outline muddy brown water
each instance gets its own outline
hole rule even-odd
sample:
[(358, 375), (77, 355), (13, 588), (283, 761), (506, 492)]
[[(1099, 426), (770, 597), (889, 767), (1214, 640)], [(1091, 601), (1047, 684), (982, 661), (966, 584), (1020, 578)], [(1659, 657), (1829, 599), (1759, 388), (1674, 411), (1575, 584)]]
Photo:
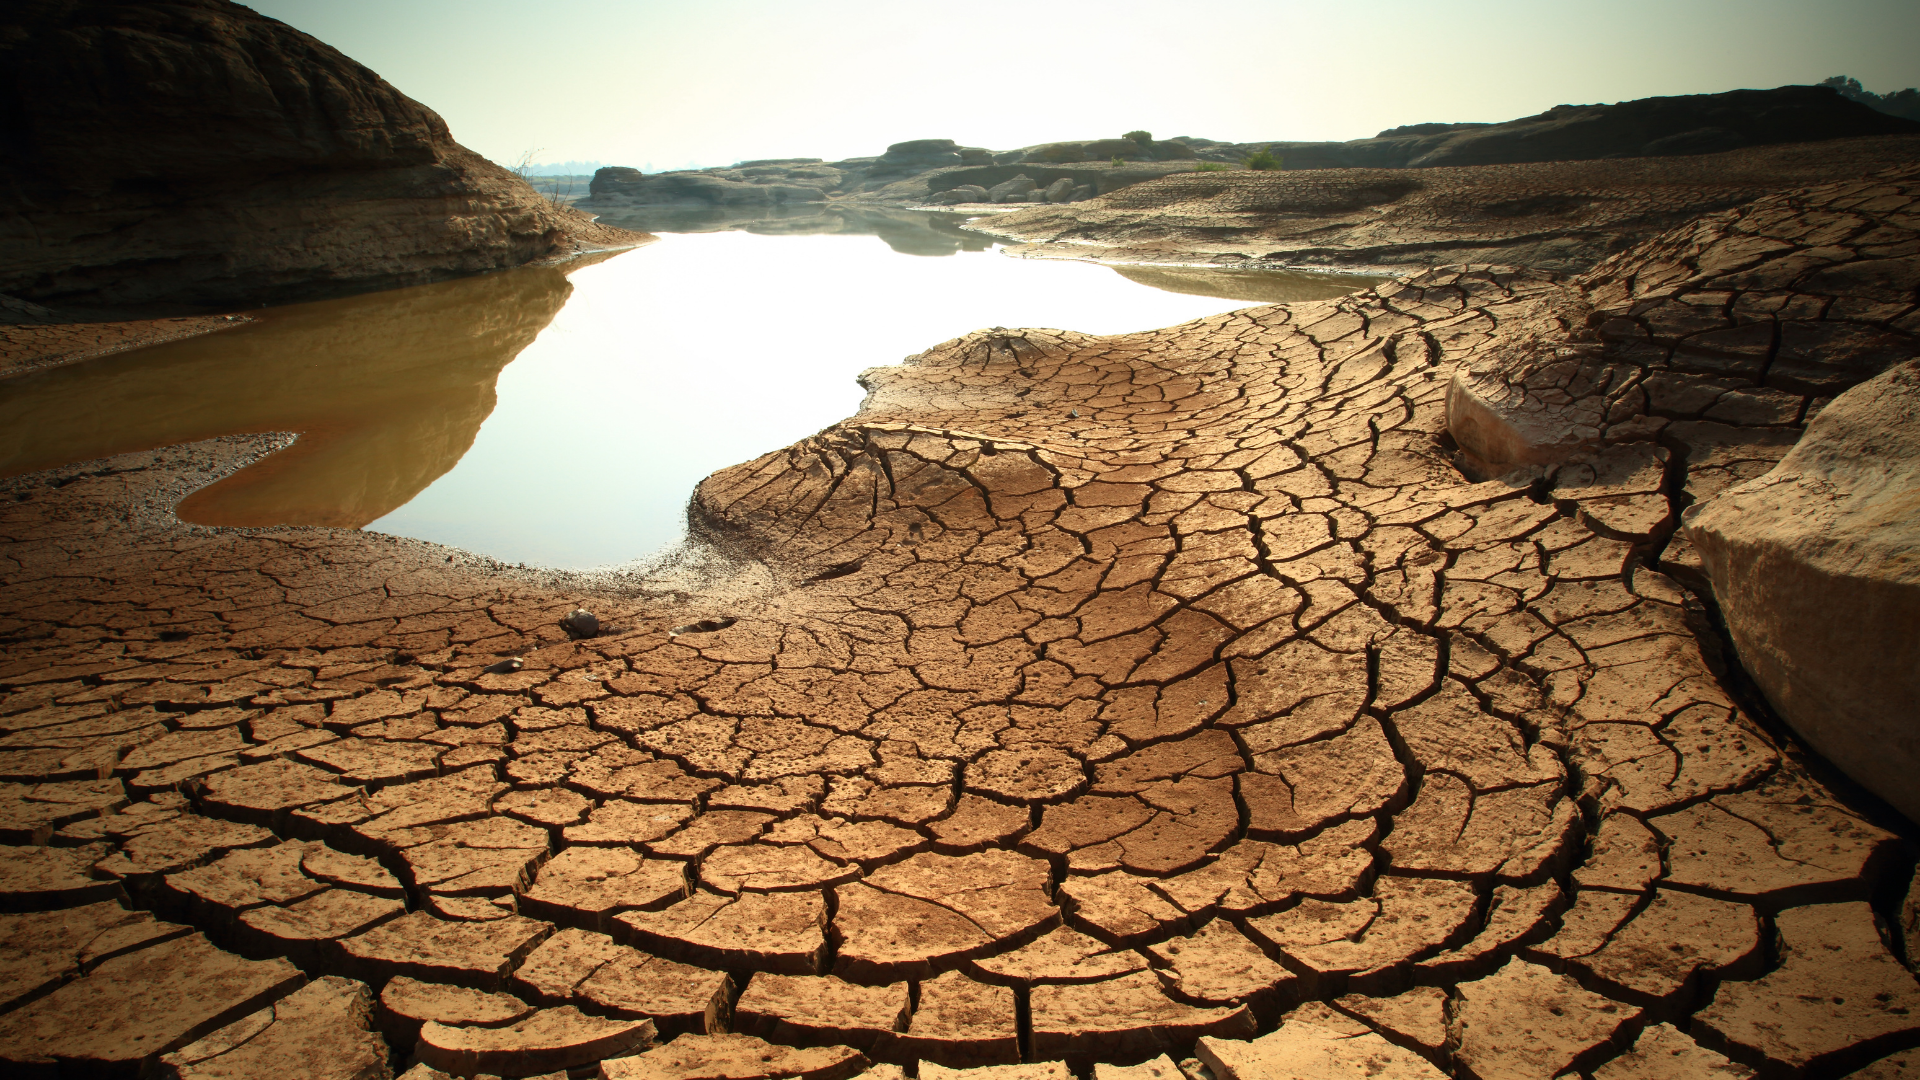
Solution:
[(742, 230), (675, 236), (588, 266), (522, 269), (363, 296), (262, 310), (248, 326), (0, 381), (0, 476), (227, 434), (297, 432), (295, 444), (189, 496), (178, 509), (185, 521), (232, 526), (305, 525), (365, 528), (444, 543), (510, 562), (578, 569), (627, 563), (671, 547), (684, 535), (686, 498), (708, 473), (794, 442), (857, 411), (863, 393), (854, 376), (981, 326), (1048, 326), (1102, 334), (1156, 328), (1255, 303), (1334, 296), (1370, 284), (1370, 279), (1157, 267), (1109, 268), (1086, 263), (1004, 258), (957, 244), (898, 243), (898, 223), (885, 246), (868, 235), (756, 235)]

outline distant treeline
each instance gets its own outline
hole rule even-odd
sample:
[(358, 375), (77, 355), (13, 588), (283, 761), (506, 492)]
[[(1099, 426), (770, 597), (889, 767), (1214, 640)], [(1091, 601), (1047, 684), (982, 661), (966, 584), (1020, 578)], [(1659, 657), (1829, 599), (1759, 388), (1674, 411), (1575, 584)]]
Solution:
[(1881, 112), (1911, 120), (1920, 121), (1920, 89), (1909, 88), (1888, 93), (1884, 95), (1865, 90), (1857, 79), (1845, 76), (1834, 76), (1822, 81), (1821, 85), (1832, 87), (1844, 97), (1862, 103)]

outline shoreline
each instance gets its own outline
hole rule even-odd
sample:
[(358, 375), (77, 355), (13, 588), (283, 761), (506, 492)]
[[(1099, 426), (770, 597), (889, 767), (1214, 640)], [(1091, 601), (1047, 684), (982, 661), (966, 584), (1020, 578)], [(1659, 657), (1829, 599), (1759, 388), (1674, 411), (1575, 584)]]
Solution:
[[(1448, 1039), (1400, 1064), (1556, 1075), (1687, 1027), (1691, 1050), (1765, 1067), (1869, 1057), (1919, 1031), (1920, 988), (1877, 930), (1909, 873), (1915, 825), (1845, 781), (1764, 715), (1714, 630), (1680, 511), (1773, 466), (1848, 355), (1748, 374), (1736, 395), (1655, 312), (1689, 290), (1769, 302), (1798, 253), (1754, 246), (1744, 228), (1817, 231), (1841, 207), (1861, 220), (1827, 247), (1885, 245), (1920, 178), (1800, 191), (1657, 238), (1578, 280), (1479, 265), (1432, 270), (1339, 298), (1241, 309), (1158, 330), (1101, 337), (1049, 330), (980, 330), (867, 374), (859, 413), (792, 446), (709, 475), (692, 496), (689, 529), (727, 562), (654, 594), (472, 562), (437, 544), (331, 529), (206, 530), (177, 523), (179, 498), (279, 443), (256, 435), (167, 448), (1, 481), (0, 730), (26, 739), (0, 761), (0, 864), (67, 867), (5, 878), (8, 904), (61, 914), (102, 889), (201, 932), (223, 964), (282, 964), (228, 953), (230, 910), (182, 900), (199, 869), (294, 853), (377, 855), (390, 921), (340, 923), (295, 949), (309, 975), (411, 976), (511, 989), (584, 947), (672, 962), (679, 1030), (711, 1032), (724, 977), (838, 978), (867, 988), (923, 982), (917, 1016), (937, 1017), (937, 988), (1007, 972), (1038, 987), (1023, 1010), (1004, 986), (1004, 1041), (1046, 1061), (1189, 1054), (1198, 1036), (1241, 1041), (1324, 1015), (1348, 992), (1427, 1010)], [(1549, 404), (1598, 419), (1586, 439), (1516, 462), (1475, 432), (1544, 429), (1558, 413), (1490, 391), (1532, 359), (1635, 367), (1696, 396), (1617, 408), (1585, 379)], [(105, 965), (14, 1011), (58, 1030), (97, 997), (131, 994)], [(1062, 987), (1022, 974), (1073, 950), (1124, 961), (1107, 979)], [(642, 884), (649, 865), (672, 878), (611, 918), (596, 897)], [(541, 1003), (607, 1007), (572, 983)], [(161, 966), (151, 992), (174, 993), (192, 976)], [(744, 887), (751, 873), (785, 873), (772, 893)], [(875, 1039), (877, 1059), (922, 1055)], [(1516, 1041), (1498, 1023), (1556, 1034)]]
[(628, 245), (584, 247), (548, 256), (514, 267), (500, 267), (404, 285), (341, 291), (317, 291), (314, 296), (258, 308), (213, 313), (122, 317), (113, 314), (73, 313), (0, 297), (0, 318), (20, 321), (0, 321), (0, 380), (226, 330), (255, 322), (254, 312), (417, 285), (514, 270), (526, 266), (584, 266), (613, 255), (644, 247), (653, 237)]

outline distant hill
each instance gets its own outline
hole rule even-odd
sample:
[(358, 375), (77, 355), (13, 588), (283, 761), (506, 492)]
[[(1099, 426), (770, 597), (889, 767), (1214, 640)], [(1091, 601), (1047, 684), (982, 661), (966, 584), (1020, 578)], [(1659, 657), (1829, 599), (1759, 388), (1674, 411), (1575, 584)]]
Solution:
[[(1718, 94), (1646, 98), (1606, 105), (1561, 105), (1537, 115), (1495, 124), (1418, 124), (1390, 129), (1373, 138), (1343, 142), (1287, 142), (1228, 144), (1185, 138), (1206, 159), (1231, 162), (1262, 148), (1282, 157), (1286, 169), (1333, 168), (1414, 168), (1662, 156), (1722, 152), (1747, 147), (1874, 135), (1920, 133), (1920, 123), (1865, 102), (1832, 85), (1732, 91)], [(1904, 102), (1907, 91), (1893, 96)]]

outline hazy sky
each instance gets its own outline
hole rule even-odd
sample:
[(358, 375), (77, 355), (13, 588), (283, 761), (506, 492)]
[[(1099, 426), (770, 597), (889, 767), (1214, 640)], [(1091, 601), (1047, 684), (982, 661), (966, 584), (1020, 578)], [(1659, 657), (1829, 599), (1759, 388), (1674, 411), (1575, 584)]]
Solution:
[(590, 160), (662, 169), (762, 157), (871, 155), (900, 140), (940, 136), (997, 150), (1061, 139), (1111, 137), (1132, 129), (1227, 140), (1358, 138), (1407, 122), (1506, 120), (1554, 106), (1811, 82), (1847, 73), (1879, 93), (1920, 83), (1920, 3), (1908, 0), (1612, 0), (1603, 3), (1247, 0), (979, 0), (935, 3), (913, 0), (258, 0), (250, 5), (338, 48), (444, 116), (461, 143), (504, 163), (537, 148), (537, 161)]

